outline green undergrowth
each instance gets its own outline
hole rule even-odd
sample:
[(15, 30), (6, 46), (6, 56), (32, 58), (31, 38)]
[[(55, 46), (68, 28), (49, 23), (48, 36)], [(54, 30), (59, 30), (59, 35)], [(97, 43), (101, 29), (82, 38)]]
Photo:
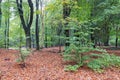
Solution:
[[(120, 57), (113, 54), (110, 54), (105, 51), (107, 50), (97, 48), (95, 49), (91, 47), (77, 47), (73, 44), (71, 44), (65, 51), (63, 55), (64, 61), (69, 62), (74, 62), (77, 64), (71, 65), (72, 64), (66, 65), (65, 70), (66, 71), (76, 71), (82, 66), (86, 66), (95, 71), (100, 73), (104, 71), (106, 68), (113, 67), (120, 67)], [(90, 51), (100, 52), (98, 53), (100, 54), (96, 53), (90, 53)], [(86, 54), (88, 52), (91, 54)]]
[(24, 62), (26, 58), (30, 53), (30, 51), (28, 50), (21, 50), (19, 56), (19, 58), (15, 61), (20, 62)]
[(99, 73), (103, 72), (106, 68), (115, 67), (120, 67), (120, 57), (113, 54), (103, 53), (101, 54), (92, 54), (89, 56), (99, 57), (96, 59), (94, 59), (88, 62), (87, 65), (88, 67), (95, 71), (99, 72)]

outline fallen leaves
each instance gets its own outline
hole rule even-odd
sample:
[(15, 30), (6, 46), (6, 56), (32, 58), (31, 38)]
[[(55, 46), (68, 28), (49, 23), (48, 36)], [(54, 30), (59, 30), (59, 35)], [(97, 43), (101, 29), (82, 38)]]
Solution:
[[(36, 51), (31, 55), (27, 58), (26, 63), (26, 65), (27, 67), (23, 69), (19, 67), (19, 66), (16, 61), (17, 56), (15, 55), (19, 52), (15, 50), (10, 50), (0, 49), (0, 76), (1, 80), (120, 80), (120, 69), (116, 68), (108, 69), (102, 74), (96, 73), (89, 69), (85, 67), (80, 68), (77, 72), (65, 72), (64, 70), (64, 66), (65, 66), (63, 61), (61, 55), (57, 53), (59, 51), (57, 47), (53, 48), (44, 49), (40, 51)], [(120, 52), (120, 49), (119, 51), (116, 52)], [(2, 72), (4, 71), (5, 73)], [(53, 50), (55, 51), (52, 51)]]

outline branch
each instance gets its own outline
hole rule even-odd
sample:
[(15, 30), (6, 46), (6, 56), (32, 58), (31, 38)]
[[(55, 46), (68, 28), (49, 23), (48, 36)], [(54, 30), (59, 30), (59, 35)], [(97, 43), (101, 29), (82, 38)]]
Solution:
[(28, 27), (31, 27), (33, 20), (33, 10), (34, 12), (33, 4), (31, 0), (28, 0), (28, 2), (30, 9), (30, 16), (29, 20)]
[(22, 1), (23, 0), (19, 0), (21, 2), (17, 2), (19, 1), (17, 0), (16, 1), (16, 2), (19, 14), (21, 21), (21, 22), (23, 26), (24, 30), (27, 30), (26, 23), (25, 25), (25, 20), (23, 14)]

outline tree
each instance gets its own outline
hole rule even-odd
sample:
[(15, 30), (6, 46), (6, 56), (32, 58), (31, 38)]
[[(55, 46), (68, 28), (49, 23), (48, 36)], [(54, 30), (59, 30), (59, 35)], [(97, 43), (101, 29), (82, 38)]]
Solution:
[(5, 4), (6, 10), (4, 10), (5, 13), (4, 14), (5, 22), (4, 20), (5, 26), (5, 32), (4, 30), (5, 36), (5, 48), (8, 49), (9, 47), (9, 35), (10, 23), (10, 1), (8, 0), (3, 4)]
[[(63, 0), (63, 19), (65, 20), (70, 16), (71, 10), (69, 3), (68, 5), (66, 1), (67, 0)], [(69, 29), (67, 27), (65, 31), (65, 35), (67, 39), (66, 40), (65, 46), (69, 46), (70, 45), (69, 40), (69, 34), (70, 36)], [(67, 20), (64, 25), (66, 28), (67, 26), (68, 24)]]
[(0, 27), (1, 27), (2, 15), (2, 11), (1, 6), (2, 0), (0, 0)]
[(43, 10), (44, 4), (44, 0), (40, 0), (40, 12), (41, 10), (40, 16), (41, 24), (41, 28), (40, 33), (41, 31), (41, 36), (40, 37), (41, 41), (40, 44), (41, 42), (40, 47), (43, 48), (44, 47), (44, 43), (45, 33), (45, 27), (44, 23), (45, 25), (44, 20), (44, 14), (45, 16), (44, 12), (44, 8)]
[[(39, 20), (39, 15), (40, 14), (36, 13), (36, 26), (35, 32), (36, 36), (36, 50), (39, 50), (40, 46), (39, 48), (39, 22), (38, 24)], [(36, 12), (39, 10), (39, 0), (36, 0)]]
[(20, 0), (16, 0), (16, 2), (19, 14), (22, 25), (25, 33), (26, 39), (26, 46), (27, 48), (31, 48), (31, 33), (30, 29), (33, 21), (33, 10), (34, 12), (33, 4), (31, 0), (27, 0), (30, 10), (29, 15), (30, 13), (28, 20), (28, 22), (25, 22), (24, 16), (23, 12), (24, 14), (23, 9), (22, 2), (24, 1)]

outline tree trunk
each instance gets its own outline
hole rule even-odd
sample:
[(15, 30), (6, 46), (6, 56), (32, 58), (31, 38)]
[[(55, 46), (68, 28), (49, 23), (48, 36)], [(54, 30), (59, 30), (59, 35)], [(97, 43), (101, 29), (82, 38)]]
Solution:
[(9, 48), (9, 25), (10, 21), (8, 17), (7, 24), (7, 48)]
[(95, 38), (94, 34), (89, 35), (91, 36), (91, 41), (93, 44), (93, 48), (96, 48), (95, 43)]
[[(36, 28), (35, 32), (36, 36), (36, 50), (39, 50), (40, 46), (39, 48), (39, 22), (38, 24), (39, 20), (39, 16), (40, 15), (36, 14)], [(36, 11), (40, 10), (39, 9), (39, 0), (36, 0)]]
[(2, 0), (0, 0), (0, 26), (1, 28), (2, 16), (2, 11), (1, 6)]
[(118, 31), (119, 29), (120, 28), (116, 27), (116, 34), (115, 45), (117, 49), (118, 45), (118, 38), (119, 40), (118, 35)]
[(22, 42), (22, 28), (20, 24), (20, 29), (19, 40), (19, 50), (21, 54)]
[(23, 11), (22, 0), (16, 0), (16, 2), (19, 14), (22, 25), (25, 33), (26, 39), (26, 48), (31, 48), (31, 37), (30, 30), (33, 20), (33, 10), (34, 12), (33, 4), (31, 0), (27, 0), (30, 10), (29, 14), (30, 13), (28, 20), (28, 23), (25, 22), (24, 16), (23, 13), (24, 15)]
[(47, 49), (48, 45), (47, 34), (47, 27), (45, 27), (45, 46)]
[(31, 48), (31, 39), (30, 28), (28, 28), (26, 32), (25, 30), (26, 42), (26, 48)]
[(41, 43), (40, 48), (44, 48), (44, 44), (45, 34), (44, 27), (45, 29), (44, 24), (44, 12), (43, 7), (44, 5), (42, 0), (40, 0), (40, 4), (41, 16), (40, 14), (41, 18), (41, 38), (40, 36), (41, 40)]
[[(68, 4), (64, 3), (63, 6), (63, 18), (64, 20), (70, 16), (71, 10), (71, 9)], [(65, 31), (65, 35), (67, 39), (66, 40), (65, 47), (66, 45), (66, 47), (70, 45), (69, 40), (70, 32), (69, 34), (69, 29), (66, 29)], [(65, 22), (64, 26), (67, 27), (68, 23), (66, 20), (66, 24)], [(64, 1), (66, 0), (62, 0)]]
[(116, 49), (118, 46), (118, 37), (116, 37), (115, 43)]
[(104, 46), (109, 46), (109, 33), (106, 32), (105, 41), (104, 42)]
[(105, 26), (104, 28), (105, 32), (104, 30), (105, 33), (102, 35), (105, 36), (104, 42), (104, 46), (109, 46), (109, 27)]
[(5, 48), (8, 49), (9, 47), (9, 16), (5, 21)]
[(31, 46), (32, 48), (36, 48), (36, 41), (34, 40), (36, 40), (34, 36), (35, 36), (32, 32), (31, 37)]
[[(10, 19), (9, 21), (10, 15), (9, 12), (8, 14), (7, 18), (6, 16), (5, 19), (5, 48), (8, 49), (9, 47), (9, 27)], [(8, 13), (9, 11), (11, 9), (8, 7), (7, 6)], [(1, 19), (0, 21), (0, 26), (1, 24)], [(9, 2), (9, 0), (8, 0), (8, 4)], [(1, 4), (1, 0), (0, 2)]]
[(109, 40), (107, 38), (105, 42), (104, 41), (104, 46), (109, 46)]
[(59, 45), (58, 43), (59, 47), (59, 52), (60, 54), (62, 50), (61, 45), (62, 47), (61, 39), (62, 27), (62, 23), (60, 21), (58, 28), (58, 29), (57, 33), (58, 31), (57, 35), (59, 36)]
[(70, 46), (69, 37), (69, 30), (65, 30), (66, 41), (65, 44), (66, 48), (68, 46)]
[(5, 29), (4, 33), (5, 37), (4, 41), (5, 43), (4, 42), (5, 46), (4, 46), (7, 50), (7, 24), (5, 20)]

